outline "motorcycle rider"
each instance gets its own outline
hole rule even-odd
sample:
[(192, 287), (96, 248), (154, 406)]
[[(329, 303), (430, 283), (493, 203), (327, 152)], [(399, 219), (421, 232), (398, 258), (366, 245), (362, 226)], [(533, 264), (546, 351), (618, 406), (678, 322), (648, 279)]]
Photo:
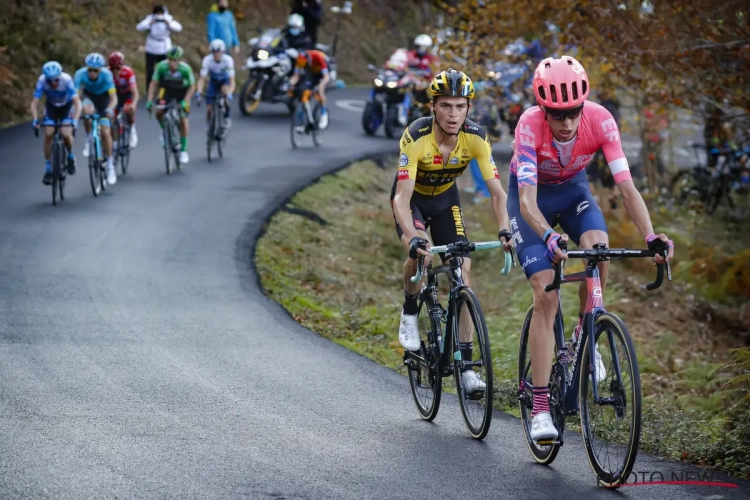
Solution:
[(304, 18), (299, 14), (291, 14), (288, 18), (286, 27), (282, 31), (282, 42), (284, 45), (284, 49), (291, 48), (301, 50), (312, 49), (312, 42), (310, 36), (305, 30)]
[(420, 34), (415, 38), (414, 43), (415, 49), (409, 52), (410, 59), (409, 64), (410, 68), (425, 72), (425, 77), (432, 78), (432, 66), (437, 63), (437, 57), (428, 52), (432, 45), (432, 39), (426, 34)]

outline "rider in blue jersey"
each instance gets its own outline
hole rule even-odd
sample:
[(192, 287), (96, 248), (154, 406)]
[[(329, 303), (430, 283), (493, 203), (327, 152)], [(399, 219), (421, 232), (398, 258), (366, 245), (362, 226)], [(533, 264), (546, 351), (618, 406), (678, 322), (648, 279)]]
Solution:
[[(72, 130), (76, 125), (81, 113), (81, 103), (72, 78), (69, 74), (62, 71), (62, 67), (57, 61), (49, 61), (43, 65), (42, 73), (37, 82), (30, 108), (33, 120), (32, 124), (35, 130), (45, 126), (44, 154), (45, 158), (45, 172), (42, 183), (49, 185), (52, 179), (50, 156), (54, 130), (53, 126), (59, 121), (63, 127), (59, 130), (68, 151), (68, 160), (66, 169), (72, 176), (75, 172), (75, 160), (73, 152), (73, 145)], [(45, 98), (45, 114), (41, 125), (38, 119), (38, 103), (43, 94)]]
[[(116, 89), (112, 74), (105, 66), (107, 61), (102, 54), (92, 53), (87, 56), (85, 60), (86, 66), (78, 70), (75, 74), (75, 83), (84, 98), (83, 102), (84, 114), (98, 114), (101, 118), (99, 122), (101, 130), (101, 136), (106, 162), (107, 183), (111, 185), (116, 183), (117, 179), (112, 156), (112, 142), (109, 117), (113, 117), (117, 101)], [(87, 134), (91, 134), (91, 120), (84, 120), (84, 124)], [(89, 157), (89, 143), (87, 140), (83, 152), (84, 157)]]

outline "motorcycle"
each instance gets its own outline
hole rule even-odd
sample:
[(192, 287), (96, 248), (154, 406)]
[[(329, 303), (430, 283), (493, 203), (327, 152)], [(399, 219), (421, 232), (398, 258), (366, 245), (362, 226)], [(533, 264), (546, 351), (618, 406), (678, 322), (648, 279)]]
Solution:
[(293, 105), (286, 94), (289, 88), (289, 79), (293, 70), (293, 63), (284, 51), (282, 41), (282, 30), (278, 28), (272, 28), (261, 32), (260, 37), (254, 37), (248, 42), (252, 48), (250, 55), (247, 59), (244, 66), (249, 72), (249, 77), (241, 88), (238, 105), (242, 114), (247, 115), (253, 113), (261, 102), (275, 103), (282, 102), (286, 104), (289, 110), (293, 112)]
[(379, 69), (370, 63), (367, 68), (376, 74), (369, 101), (365, 105), (362, 117), (362, 125), (366, 135), (374, 135), (382, 122), (387, 137), (393, 138), (407, 125), (411, 106), (411, 95), (409, 91), (412, 83), (406, 71), (396, 71), (389, 69)]

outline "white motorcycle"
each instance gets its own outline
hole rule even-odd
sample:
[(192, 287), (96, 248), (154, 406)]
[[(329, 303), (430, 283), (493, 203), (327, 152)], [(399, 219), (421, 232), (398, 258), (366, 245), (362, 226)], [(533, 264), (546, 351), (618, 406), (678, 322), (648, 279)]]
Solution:
[(252, 49), (250, 54), (243, 67), (249, 71), (249, 77), (241, 88), (239, 100), (240, 111), (244, 116), (253, 113), (261, 102), (275, 103), (284, 102), (291, 112), (294, 108), (287, 96), (289, 81), (293, 67), (293, 63), (281, 47), (282, 30), (277, 28), (264, 30), (259, 37), (254, 37), (248, 42)]

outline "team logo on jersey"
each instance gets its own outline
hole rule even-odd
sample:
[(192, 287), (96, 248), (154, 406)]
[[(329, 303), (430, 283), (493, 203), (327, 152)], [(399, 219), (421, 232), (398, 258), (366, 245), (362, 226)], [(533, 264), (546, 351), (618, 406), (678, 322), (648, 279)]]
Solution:
[(434, 157), (433, 162), (434, 165), (442, 165), (443, 161), (442, 156), (440, 155), (438, 155)]
[(495, 178), (498, 179), (499, 179), (499, 173), (497, 168), (493, 168), (493, 173)]
[(398, 172), (397, 176), (398, 180), (407, 180), (409, 177), (409, 173), (408, 169), (399, 169)]
[(459, 161), (458, 158), (454, 157), (453, 156), (450, 160), (450, 164), (455, 165), (456, 163), (457, 165)]
[(407, 156), (405, 153), (400, 154), (399, 167), (402, 167), (408, 165), (409, 161), (408, 157)]

